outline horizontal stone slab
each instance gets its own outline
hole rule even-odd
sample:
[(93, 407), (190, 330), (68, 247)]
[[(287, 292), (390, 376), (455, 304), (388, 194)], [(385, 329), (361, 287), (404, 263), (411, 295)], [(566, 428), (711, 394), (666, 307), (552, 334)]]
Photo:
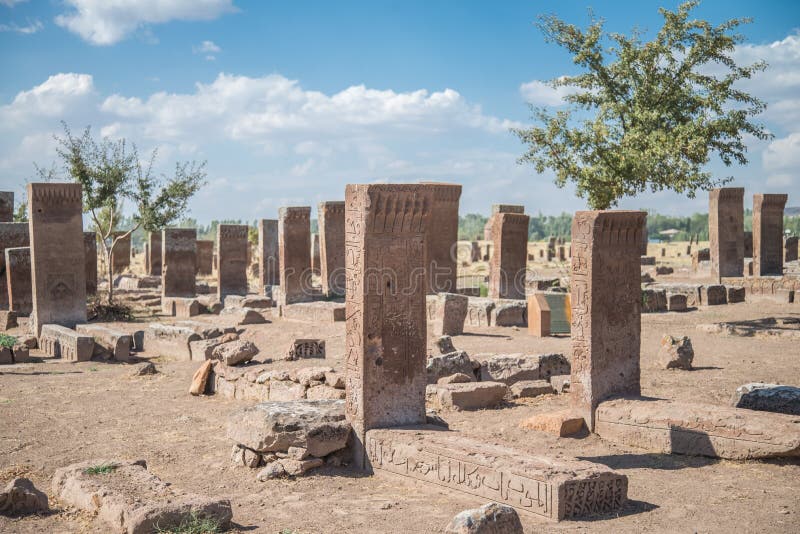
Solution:
[(369, 464), (373, 470), (386, 471), (445, 487), (511, 506), (517, 510), (553, 520), (574, 519), (600, 513), (620, 511), (627, 499), (628, 480), (626, 476), (600, 465), (585, 461), (530, 455), (518, 450), (468, 438), (456, 432), (443, 431), (440, 427), (422, 426), (371, 430), (366, 433), (366, 453)]
[(202, 336), (193, 329), (187, 326), (167, 325), (156, 323), (151, 323), (145, 331), (144, 340), (145, 350), (150, 354), (173, 358), (177, 360), (191, 360), (191, 353), (190, 342), (202, 339)]
[(616, 399), (601, 403), (596, 410), (595, 432), (605, 439), (654, 452), (705, 456), (739, 460), (778, 457), (800, 457), (800, 420), (795, 416), (704, 404), (685, 403), (668, 400)]
[(280, 316), (284, 318), (309, 322), (321, 322), (328, 323), (345, 321), (345, 304), (340, 302), (332, 302), (324, 301), (322, 302), (312, 302), (283, 305), (280, 306)]
[(74, 330), (65, 327), (60, 325), (46, 324), (42, 326), (39, 338), (39, 346), (41, 350), (50, 356), (70, 361), (87, 361), (91, 360), (94, 348), (94, 341), (92, 336), (80, 334)]
[(76, 325), (76, 330), (78, 333), (90, 336), (94, 339), (96, 351), (99, 347), (117, 361), (129, 361), (132, 344), (132, 336), (126, 333), (106, 326), (95, 324)]

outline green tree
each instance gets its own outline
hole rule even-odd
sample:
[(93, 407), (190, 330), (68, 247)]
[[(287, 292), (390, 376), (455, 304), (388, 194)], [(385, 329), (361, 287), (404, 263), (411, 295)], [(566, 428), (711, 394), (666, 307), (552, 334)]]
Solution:
[(592, 209), (606, 209), (615, 205), (620, 198), (646, 191), (672, 190), (693, 197), (697, 189), (706, 190), (731, 181), (731, 177), (716, 181), (704, 168), (714, 153), (726, 165), (747, 163), (744, 134), (763, 140), (771, 137), (762, 124), (750, 120), (765, 109), (765, 103), (737, 88), (737, 81), (750, 78), (767, 67), (764, 61), (744, 66), (737, 65), (732, 56), (736, 44), (744, 39), (734, 31), (750, 19), (732, 19), (715, 26), (706, 21), (689, 18), (690, 12), (699, 2), (695, 0), (682, 3), (675, 12), (660, 8), (665, 23), (652, 41), (644, 42), (638, 30), (630, 36), (603, 31), (604, 21), (593, 18), (585, 31), (552, 15), (540, 17), (538, 25), (548, 41), (556, 43), (572, 54), (573, 62), (585, 71), (579, 75), (562, 77), (548, 82), (552, 87), (572, 90), (565, 98), (568, 106), (555, 112), (532, 106), (534, 127), (512, 130), (529, 149), (518, 161), (532, 164), (538, 173), (553, 169), (559, 188), (574, 181), (578, 196), (585, 198)]
[[(111, 256), (117, 243), (139, 228), (149, 232), (160, 230), (179, 218), (186, 212), (189, 200), (205, 182), (205, 163), (187, 162), (177, 163), (172, 176), (157, 176), (152, 169), (158, 152), (154, 150), (146, 164), (142, 164), (136, 146), (124, 139), (116, 140), (105, 138), (98, 141), (93, 138), (88, 126), (80, 136), (74, 137), (67, 124), (63, 123), (64, 137), (56, 136), (58, 144), (57, 153), (62, 164), (65, 177), (81, 184), (83, 193), (83, 209), (90, 217), (102, 248), (108, 285), (106, 300), (109, 305), (113, 303), (113, 279)], [(129, 202), (135, 209), (129, 220), (130, 227), (116, 237), (111, 236), (123, 218), (122, 209), (123, 202)], [(37, 166), (41, 179), (49, 181), (56, 177), (58, 173), (54, 168), (44, 171)]]

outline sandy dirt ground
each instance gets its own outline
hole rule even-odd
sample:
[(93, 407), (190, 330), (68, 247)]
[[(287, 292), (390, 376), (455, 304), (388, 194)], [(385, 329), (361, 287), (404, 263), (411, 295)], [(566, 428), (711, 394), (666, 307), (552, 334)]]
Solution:
[[(234, 532), (295, 533), (328, 533), (439, 532), (457, 512), (483, 504), (484, 500), (386, 473), (367, 477), (347, 468), (322, 468), (296, 480), (255, 481), (256, 470), (232, 466), (225, 426), (227, 415), (249, 403), (215, 397), (191, 397), (187, 392), (197, 362), (178, 362), (144, 353), (139, 356), (156, 362), (159, 374), (132, 378), (130, 365), (96, 362), (70, 364), (50, 359), (0, 368), (0, 483), (17, 476), (26, 476), (51, 497), (51, 514), (14, 519), (0, 517), (0, 532), (109, 532), (108, 526), (88, 514), (65, 507), (52, 496), (50, 485), (55, 468), (94, 458), (145, 458), (151, 471), (177, 487), (199, 493), (224, 496), (233, 502)], [(548, 395), (512, 402), (493, 410), (440, 413), (452, 429), (488, 442), (503, 443), (531, 453), (581, 458), (615, 468), (629, 477), (629, 501), (621, 514), (554, 523), (524, 513), (521, 517), (526, 532), (800, 532), (800, 460), (736, 462), (684, 456), (655, 454), (602, 441), (596, 436), (561, 438), (519, 429), (519, 421), (533, 414), (567, 406), (566, 395)], [(642, 393), (647, 396), (727, 405), (736, 386), (755, 381), (800, 385), (800, 345), (796, 340), (729, 337), (697, 332), (695, 324), (776, 316), (800, 317), (800, 304), (734, 304), (685, 312), (642, 315)], [(327, 339), (327, 364), (341, 370), (344, 346), (344, 324), (310, 324), (273, 318), (271, 324), (248, 326), (242, 337), (253, 340), (261, 350), (259, 359), (280, 356), (293, 337), (319, 337)], [(562, 352), (569, 358), (568, 337), (538, 339), (517, 328), (467, 328), (466, 334), (454, 337), (455, 347), (469, 353)], [(690, 335), (695, 351), (694, 372), (661, 370), (654, 363), (661, 335)], [(323, 363), (314, 361), (272, 363), (275, 368), (301, 367)], [(201, 319), (212, 324), (219, 319), (208, 315)], [(143, 325), (125, 324), (130, 331)]]

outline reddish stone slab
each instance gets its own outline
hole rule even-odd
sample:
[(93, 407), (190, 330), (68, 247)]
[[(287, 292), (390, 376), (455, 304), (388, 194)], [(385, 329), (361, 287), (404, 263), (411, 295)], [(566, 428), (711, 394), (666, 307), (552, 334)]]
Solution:
[(130, 269), (131, 253), (131, 239), (130, 235), (123, 237), (128, 231), (118, 231), (111, 234), (112, 240), (117, 239), (112, 252), (111, 257), (112, 270), (113, 274), (120, 274), (125, 272)]
[(146, 271), (149, 276), (160, 276), (162, 269), (162, 232), (149, 232), (148, 237), (148, 252), (146, 264)]
[(571, 391), (572, 407), (586, 419), (588, 428), (593, 430), (594, 410), (598, 403), (612, 396), (640, 394), (640, 352), (641, 318), (640, 257), (641, 235), (645, 227), (646, 213), (637, 211), (578, 211), (573, 218), (572, 231), (571, 303), (572, 309), (571, 339), (572, 345)]
[(261, 293), (264, 294), (268, 288), (279, 284), (279, 277), (278, 273), (279, 267), (278, 236), (278, 220), (273, 220), (262, 219), (258, 221), (258, 228), (259, 242), (258, 246), (259, 254), (259, 280)]
[(30, 183), (27, 190), (32, 271), (33, 305), (31, 320), (32, 333), (38, 335), (43, 324), (56, 324), (69, 327), (86, 322), (86, 282), (84, 240), (82, 225), (82, 191), (80, 183)]
[(249, 226), (245, 225), (220, 224), (217, 229), (217, 249), (218, 253), (217, 278), (217, 296), (221, 301), (228, 295), (247, 295), (247, 259)]
[(755, 194), (753, 198), (753, 276), (782, 275), (784, 258), (783, 243), (783, 211), (789, 195), (783, 194)]
[(434, 201), (429, 228), (429, 233), (426, 237), (426, 261), (428, 293), (455, 292), (457, 288), (457, 254), (459, 202), (462, 190), (462, 186), (458, 184), (438, 183), (424, 183), (433, 188)]
[(312, 301), (313, 297), (311, 279), (311, 245), (310, 222), (310, 207), (283, 207), (279, 209), (278, 230), (280, 268), (279, 273), (281, 290), (279, 296), (281, 304), (289, 304)]
[(328, 201), (319, 203), (318, 209), (319, 242), (320, 250), (320, 273), (323, 295), (343, 297), (345, 293), (345, 264), (344, 260), (345, 246), (344, 232), (345, 214), (345, 203), (341, 201)]
[(25, 316), (30, 314), (33, 306), (32, 301), (32, 288), (30, 247), (21, 247), (19, 248), (9, 248), (5, 250), (6, 279), (8, 287), (9, 310), (15, 313), (19, 316)]
[(5, 250), (8, 248), (28, 247), (30, 243), (29, 234), (29, 227), (28, 223), (0, 222), (0, 310), (5, 310), (9, 309), (8, 293), (5, 257)]
[(525, 283), (529, 217), (521, 213), (514, 213), (501, 211), (492, 215), (493, 253), (490, 264), (489, 287), (489, 297), (494, 298), (525, 299)]
[(202, 276), (212, 276), (215, 265), (214, 241), (210, 240), (197, 240), (196, 245), (197, 249), (196, 266), (196, 274)]
[(196, 296), (195, 274), (196, 270), (197, 248), (196, 229), (169, 228), (162, 230), (162, 297), (192, 297)]
[(14, 193), (12, 192), (4, 191), (0, 193), (0, 223), (13, 222), (14, 206)]
[(375, 184), (370, 185), (347, 185), (345, 223), (347, 288), (345, 356), (347, 401), (346, 414), (355, 432), (354, 459), (356, 466), (363, 467), (365, 460), (364, 440), (367, 429), (425, 423), (426, 358), (425, 245), (433, 202), (433, 191), (431, 185)]
[(744, 188), (718, 188), (709, 191), (709, 227), (710, 255), (712, 275), (717, 280), (721, 277), (739, 277), (743, 275), (744, 242), (743, 223), (744, 212), (743, 207)]

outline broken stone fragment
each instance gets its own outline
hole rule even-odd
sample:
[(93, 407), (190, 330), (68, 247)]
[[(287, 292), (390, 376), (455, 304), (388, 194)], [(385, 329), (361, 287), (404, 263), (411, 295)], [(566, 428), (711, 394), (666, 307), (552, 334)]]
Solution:
[(205, 360), (193, 375), (192, 383), (189, 390), (189, 394), (196, 396), (203, 394), (205, 391), (211, 369), (213, 364), (213, 360)]
[(299, 476), (314, 468), (322, 466), (325, 462), (320, 458), (312, 458), (305, 460), (298, 460), (291, 458), (286, 458), (278, 461), (283, 467), (287, 475), (292, 476)]
[(739, 408), (795, 415), (800, 415), (800, 388), (785, 385), (758, 383), (749, 383), (738, 387), (732, 399), (732, 406)]
[(465, 351), (459, 351), (437, 356), (428, 358), (426, 366), (427, 380), (429, 384), (435, 384), (440, 378), (458, 373), (469, 375), (473, 374), (473, 365), (468, 355)]
[(435, 349), (434, 353), (441, 355), (457, 352), (453, 345), (451, 336), (447, 335), (443, 335), (434, 340), (433, 345)]
[(520, 427), (524, 429), (545, 432), (561, 437), (571, 436), (581, 431), (584, 426), (584, 418), (568, 409), (538, 414), (524, 420), (520, 423)]
[(334, 399), (345, 399), (346, 394), (344, 389), (338, 389), (325, 385), (316, 385), (318, 386), (309, 387), (306, 391), (306, 398), (309, 400)]
[(142, 362), (132, 365), (132, 370), (130, 374), (132, 376), (140, 376), (156, 374), (157, 370), (155, 364), (152, 362)]
[(25, 478), (15, 478), (10, 482), (0, 494), (0, 514), (9, 516), (26, 515), (48, 510), (48, 498), (45, 493), (37, 489), (29, 479)]
[(280, 461), (274, 461), (270, 463), (255, 476), (257, 480), (262, 482), (268, 480), (279, 478), (283, 477), (287, 475), (286, 471)]
[(435, 384), (427, 386), (426, 395), (427, 402), (432, 409), (437, 410), (442, 409), (471, 410), (488, 408), (496, 406), (502, 402), (508, 391), (508, 386), (498, 382), (470, 382), (468, 383), (454, 383), (442, 385)]
[(532, 380), (530, 381), (520, 381), (513, 384), (510, 388), (512, 395), (516, 398), (525, 398), (536, 397), (542, 395), (554, 393), (553, 387), (550, 382), (543, 380)]
[(455, 373), (455, 374), (443, 377), (438, 379), (437, 384), (444, 385), (442, 384), (463, 383), (476, 381), (474, 375), (469, 375), (462, 373)]
[(666, 334), (661, 338), (658, 360), (663, 367), (667, 369), (678, 369), (691, 370), (694, 356), (691, 340), (686, 336), (677, 338)]
[(223, 361), (225, 365), (232, 366), (238, 365), (250, 361), (260, 351), (252, 342), (243, 340), (236, 340), (225, 343), (219, 345), (213, 349), (212, 354), (214, 359)]
[(516, 511), (509, 506), (492, 502), (478, 508), (462, 511), (454, 517), (444, 530), (445, 534), (523, 534), (522, 524)]

